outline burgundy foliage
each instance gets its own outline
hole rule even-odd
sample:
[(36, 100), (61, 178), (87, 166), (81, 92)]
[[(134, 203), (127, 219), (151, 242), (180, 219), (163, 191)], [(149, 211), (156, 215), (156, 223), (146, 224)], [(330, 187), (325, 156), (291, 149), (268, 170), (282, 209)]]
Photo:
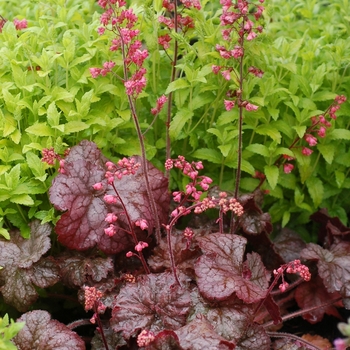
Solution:
[[(5, 301), (25, 313), (38, 298), (38, 288), (46, 288), (60, 282), (60, 287), (76, 289), (82, 310), (92, 310), (86, 321), (96, 322), (96, 332), (90, 343), (93, 350), (118, 349), (173, 350), (232, 350), (269, 350), (287, 342), (279, 340), (270, 340), (284, 335), (268, 332), (288, 316), (287, 307), (298, 306), (304, 319), (311, 323), (319, 322), (325, 314), (340, 317), (336, 307), (350, 308), (350, 254), (349, 229), (321, 210), (312, 217), (321, 224), (318, 244), (304, 242), (297, 233), (284, 228), (273, 241), (269, 238), (272, 228), (269, 216), (261, 210), (262, 193), (258, 191), (239, 197), (245, 213), (236, 219), (236, 234), (226, 234), (225, 217), (219, 233), (219, 224), (192, 213), (186, 230), (172, 227), (170, 238), (166, 234), (171, 221), (167, 182), (162, 173), (149, 164), (150, 185), (158, 208), (160, 221), (167, 229), (158, 243), (153, 239), (155, 222), (151, 212), (141, 167), (135, 175), (127, 175), (113, 184), (125, 206), (125, 211), (120, 202), (108, 205), (104, 200), (104, 194), (115, 195), (114, 188), (107, 184), (105, 158), (94, 143), (83, 141), (71, 150), (64, 162), (64, 171), (54, 179), (50, 192), (50, 199), (58, 210), (64, 211), (55, 228), (58, 239), (64, 246), (51, 253), (50, 224), (30, 223), (31, 235), (28, 240), (22, 238), (18, 231), (11, 232), (11, 241), (0, 239), (0, 291)], [(38, 310), (23, 314), (20, 319), (27, 323), (13, 341), (21, 349), (85, 349), (84, 341), (69, 328), (55, 320), (45, 311)], [(293, 266), (295, 260), (307, 263), (312, 273), (311, 281), (305, 281), (296, 273), (290, 273), (280, 266)], [(109, 224), (104, 220), (108, 212), (118, 216), (116, 234), (110, 238), (104, 230)], [(135, 243), (136, 239), (146, 245), (143, 264)], [(134, 222), (141, 219), (147, 220), (148, 228), (142, 231)], [(98, 191), (92, 187), (97, 182), (104, 184)], [(146, 274), (145, 263), (151, 272)], [(217, 196), (213, 190), (209, 196)], [(170, 257), (170, 241), (173, 263)], [(193, 203), (180, 203), (185, 206)]]
[[(64, 172), (59, 174), (54, 180), (50, 192), (50, 199), (55, 208), (65, 212), (57, 223), (55, 228), (59, 241), (69, 248), (82, 251), (96, 246), (102, 251), (108, 254), (114, 254), (133, 247), (130, 234), (125, 231), (130, 231), (129, 225), (120, 202), (113, 205), (105, 202), (103, 198), (105, 194), (115, 195), (113, 188), (107, 185), (107, 181), (105, 177), (106, 169), (105, 164), (108, 159), (101, 155), (100, 151), (94, 143), (87, 141), (83, 141), (78, 145), (72, 148), (64, 163)], [(133, 224), (140, 219), (147, 220), (150, 233), (155, 225), (155, 221), (151, 212), (147, 192), (144, 186), (142, 169), (140, 168), (134, 176), (124, 176), (121, 180), (114, 180), (114, 185), (123, 201), (129, 216)], [(163, 174), (148, 162), (148, 175), (151, 181), (151, 187), (158, 210), (160, 223), (164, 223), (167, 221), (169, 197), (167, 189), (168, 185), (167, 181)], [(109, 226), (105, 220), (107, 213), (120, 214), (116, 225), (118, 229), (115, 235), (111, 237), (105, 234), (104, 229)], [(104, 184), (103, 189), (99, 191), (93, 189), (93, 185), (100, 182)], [(134, 157), (137, 161), (141, 161), (139, 157)]]
[(197, 239), (204, 255), (199, 258), (195, 265), (198, 286), (201, 293), (207, 298), (211, 300), (225, 300), (235, 293), (238, 298), (248, 303), (256, 302), (265, 297), (268, 285), (269, 277), (261, 261), (260, 256), (255, 253), (247, 255), (247, 259), (243, 264), (243, 257), (245, 249), (246, 241), (243, 237), (235, 235), (216, 233)]
[(25, 322), (25, 326), (17, 335), (14, 339), (14, 342), (17, 347), (22, 350), (34, 350), (32, 349), (41, 350), (85, 350), (85, 345), (81, 338), (76, 333), (72, 331), (63, 324), (55, 320), (52, 320), (50, 315), (47, 311), (35, 310), (22, 315), (18, 320)]
[(35, 221), (30, 224), (31, 234), (29, 239), (22, 238), (18, 230), (11, 232), (11, 241), (6, 241), (0, 240), (0, 264), (3, 268), (0, 271), (1, 292), (4, 298), (5, 302), (14, 306), (20, 311), (27, 311), (30, 305), (37, 301), (38, 295), (35, 286), (43, 288), (47, 288), (59, 281), (59, 270), (53, 259), (49, 257), (41, 258), (49, 249), (51, 245), (49, 236), (51, 232), (51, 228), (49, 224), (45, 224), (41, 225), (39, 221)]

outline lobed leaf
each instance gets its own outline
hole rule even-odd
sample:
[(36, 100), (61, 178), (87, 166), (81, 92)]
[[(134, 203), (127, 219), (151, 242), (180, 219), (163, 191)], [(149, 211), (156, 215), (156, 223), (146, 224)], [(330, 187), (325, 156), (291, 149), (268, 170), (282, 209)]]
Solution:
[(221, 234), (218, 233), (196, 239), (204, 254), (197, 261), (195, 265), (195, 271), (199, 290), (203, 296), (210, 300), (223, 300), (227, 299), (235, 293), (238, 298), (248, 303), (253, 303), (265, 297), (268, 284), (268, 280), (265, 268), (262, 263), (259, 255), (255, 253), (248, 256), (247, 260), (243, 266), (243, 256), (247, 240), (240, 236), (228, 234)]
[(176, 284), (173, 275), (169, 273), (143, 275), (139, 276), (136, 283), (128, 283), (121, 289), (119, 294), (116, 298), (112, 313), (111, 324), (113, 329), (117, 332), (121, 331), (125, 339), (129, 339), (132, 336), (136, 335), (139, 330), (147, 329), (157, 333), (165, 329), (171, 330), (175, 330), (184, 325), (191, 305), (191, 300), (189, 291)]
[(35, 310), (22, 315), (17, 321), (25, 322), (25, 326), (20, 331), (13, 340), (16, 346), (22, 350), (73, 350), (85, 350), (85, 345), (83, 340), (78, 335), (63, 324), (55, 320), (51, 320), (51, 316), (47, 311), (39, 310)]
[[(107, 204), (103, 198), (105, 194), (115, 195), (114, 190), (107, 186), (105, 175), (105, 163), (107, 159), (103, 157), (100, 151), (94, 143), (87, 141), (83, 141), (78, 145), (73, 147), (65, 161), (65, 173), (57, 175), (50, 189), (50, 200), (58, 210), (65, 211), (56, 225), (56, 231), (59, 241), (70, 249), (85, 250), (96, 246), (106, 254), (114, 254), (133, 247), (130, 234), (124, 231), (130, 230), (126, 216), (122, 214), (116, 223), (117, 231), (113, 237), (107, 236), (103, 230), (109, 226), (105, 221), (106, 214), (112, 212), (118, 214), (123, 213), (124, 209), (120, 203), (113, 205)], [(134, 176), (125, 176), (120, 180), (115, 180), (114, 185), (122, 199), (132, 223), (141, 218), (147, 220), (150, 234), (155, 225), (155, 221), (150, 208), (147, 192), (144, 183), (144, 176), (140, 168)], [(167, 222), (169, 197), (167, 189), (167, 180), (160, 171), (148, 162), (148, 174), (152, 191), (158, 210), (160, 222)], [(104, 185), (104, 190), (99, 191), (93, 190), (93, 185), (101, 181)], [(134, 157), (137, 162), (141, 162), (140, 157)]]

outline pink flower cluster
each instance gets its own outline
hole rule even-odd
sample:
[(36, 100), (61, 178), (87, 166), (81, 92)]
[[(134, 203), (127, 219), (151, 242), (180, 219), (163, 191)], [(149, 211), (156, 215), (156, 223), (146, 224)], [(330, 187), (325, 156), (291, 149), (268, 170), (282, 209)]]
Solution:
[(137, 343), (139, 347), (143, 347), (147, 346), (153, 342), (155, 338), (155, 336), (153, 332), (148, 330), (144, 330), (138, 335), (137, 342)]
[[(325, 118), (329, 114), (329, 119), (336, 120), (335, 112), (339, 110), (341, 104), (342, 104), (347, 100), (345, 96), (341, 95), (336, 96), (334, 101), (324, 114), (317, 116), (311, 117), (312, 124), (307, 130), (303, 138), (307, 142), (309, 147), (302, 146), (301, 153), (305, 156), (309, 156), (314, 152), (310, 147), (313, 147), (317, 145), (318, 141), (317, 137), (315, 135), (317, 134), (318, 137), (323, 138), (326, 136), (326, 130), (332, 125), (330, 121)], [(290, 163), (284, 163), (284, 172), (287, 174), (291, 173), (294, 168), (294, 165)], [(290, 161), (295, 159), (284, 154), (284, 158)]]
[(27, 21), (26, 19), (20, 20), (19, 20), (15, 18), (13, 21), (13, 22), (15, 26), (16, 30), (21, 30), (27, 28)]
[[(41, 161), (46, 163), (49, 165), (55, 165), (56, 159), (59, 163), (59, 167), (58, 172), (62, 174), (66, 173), (65, 172), (64, 165), (65, 161), (60, 155), (55, 152), (53, 147), (49, 148), (50, 149), (44, 148), (42, 151), (42, 157)], [(64, 154), (64, 156), (67, 156), (69, 153), (70, 149), (67, 149)]]
[(166, 96), (164, 95), (162, 95), (162, 96), (158, 98), (156, 103), (156, 107), (151, 109), (151, 113), (154, 115), (155, 115), (159, 114), (162, 109), (164, 105), (167, 101), (168, 100)]
[(107, 170), (105, 174), (105, 178), (107, 178), (108, 183), (111, 184), (114, 182), (114, 178), (120, 180), (123, 176), (128, 175), (135, 175), (138, 169), (140, 168), (141, 164), (137, 162), (136, 162), (134, 158), (125, 158), (124, 156), (124, 158), (118, 161), (116, 166), (114, 163), (108, 161), (106, 164)]
[[(134, 29), (138, 19), (132, 9), (125, 9), (126, 2), (122, 0), (99, 0), (98, 3), (105, 11), (100, 18), (102, 26), (97, 30), (101, 36), (107, 30), (111, 31), (117, 36), (112, 41), (110, 48), (111, 51), (116, 51), (120, 49), (123, 57), (124, 71), (124, 84), (127, 94), (136, 98), (142, 91), (145, 87), (147, 82), (146, 77), (146, 70), (143, 66), (145, 60), (149, 55), (147, 50), (142, 48), (142, 42), (135, 39), (140, 33), (139, 29)], [(115, 64), (114, 62), (106, 62), (103, 68), (90, 68), (90, 73), (94, 79), (100, 75), (104, 76), (111, 71)], [(133, 72), (130, 71), (134, 64)]]
[(115, 63), (111, 61), (110, 61), (103, 63), (103, 68), (91, 68), (89, 69), (92, 77), (95, 78), (96, 78), (100, 75), (102, 76), (106, 76), (108, 73), (112, 71), (112, 69), (115, 65)]
[[(194, 23), (193, 19), (189, 16), (184, 16), (182, 11), (177, 13), (177, 21), (178, 29), (184, 33), (190, 28), (194, 28)], [(175, 28), (175, 22), (173, 16), (169, 18), (162, 15), (161, 14), (158, 18), (159, 23), (163, 24), (169, 31)], [(199, 0), (180, 0), (185, 8), (194, 8), (198, 10), (202, 8)], [(172, 39), (169, 34), (165, 34), (158, 38), (158, 42), (166, 51), (170, 46), (170, 42)], [(162, 6), (167, 10), (170, 15), (175, 11), (174, 0), (163, 0)]]
[(282, 278), (282, 282), (279, 286), (279, 288), (283, 293), (287, 289), (289, 285), (284, 279), (284, 272), (291, 273), (289, 274), (299, 273), (300, 277), (306, 281), (309, 281), (311, 278), (311, 274), (308, 267), (302, 264), (301, 264), (300, 260), (297, 259), (295, 260), (283, 265), (276, 270), (272, 271), (276, 279), (280, 277)]
[[(227, 60), (232, 59), (239, 60), (241, 65), (244, 55), (244, 40), (251, 41), (257, 37), (257, 33), (261, 33), (263, 29), (260, 25), (256, 26), (252, 20), (258, 21), (261, 17), (264, 7), (245, 0), (238, 0), (234, 2), (231, 0), (220, 0), (220, 4), (222, 5), (222, 14), (220, 18), (222, 28), (222, 38), (229, 44), (223, 45), (217, 44), (215, 47), (223, 59)], [(236, 93), (237, 101), (224, 100), (225, 109), (230, 112), (237, 104), (239, 108), (243, 107), (248, 111), (254, 111), (258, 109), (258, 107), (246, 101), (241, 101), (241, 93)], [(214, 74), (218, 74), (220, 72), (225, 80), (231, 80), (231, 74), (233, 71), (237, 78), (237, 74), (230, 65), (226, 66), (213, 65), (212, 70)], [(263, 76), (264, 72), (253, 66), (247, 70), (252, 74), (260, 78)], [(238, 34), (238, 40), (232, 38)], [(230, 46), (232, 42), (235, 42), (234, 47)], [(259, 0), (260, 4), (264, 2), (264, 0)]]
[(84, 287), (85, 307), (85, 312), (94, 308), (96, 302), (98, 302), (101, 297), (102, 299), (103, 294), (102, 292), (98, 290), (94, 287), (90, 287), (86, 286)]

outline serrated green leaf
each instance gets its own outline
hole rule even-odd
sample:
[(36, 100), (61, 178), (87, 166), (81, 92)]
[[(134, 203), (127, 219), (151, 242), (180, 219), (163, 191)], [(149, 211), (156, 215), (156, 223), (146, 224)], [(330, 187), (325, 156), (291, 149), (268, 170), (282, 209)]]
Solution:
[(292, 126), (292, 127), (296, 132), (299, 138), (303, 138), (304, 135), (306, 131), (306, 126)]
[[(255, 169), (252, 164), (247, 161), (248, 160), (242, 159), (241, 168), (241, 170), (251, 175), (254, 175), (255, 173)], [(237, 169), (237, 166), (236, 167)]]
[(19, 144), (21, 139), (21, 131), (20, 133), (19, 129), (16, 129), (10, 136), (11, 140), (16, 144)]
[(344, 129), (335, 129), (329, 133), (330, 140), (331, 139), (337, 140), (341, 139), (346, 140), (350, 140), (350, 130)]
[(216, 164), (221, 164), (223, 156), (222, 157), (221, 153), (213, 149), (206, 148), (202, 148), (197, 150), (191, 155), (194, 157), (202, 160), (204, 159)]
[(38, 136), (44, 137), (45, 136), (55, 136), (55, 134), (54, 130), (45, 123), (36, 123), (26, 129), (26, 132), (33, 135)]
[(268, 149), (265, 145), (259, 144), (252, 144), (248, 146), (247, 145), (246, 150), (247, 150), (256, 154), (258, 154), (265, 157), (269, 157), (270, 153)]
[(279, 175), (279, 170), (277, 166), (273, 165), (266, 165), (264, 168), (264, 173), (269, 184), (272, 189), (274, 189), (276, 186), (278, 181)]
[(13, 203), (29, 206), (34, 205), (34, 201), (33, 200), (29, 195), (25, 194), (20, 194), (22, 195), (17, 195), (11, 196), (10, 201)]
[(328, 164), (332, 164), (334, 157), (335, 152), (335, 148), (333, 144), (317, 144), (317, 148)]
[(193, 114), (194, 113), (187, 108), (183, 108), (177, 112), (172, 121), (169, 129), (170, 135), (172, 138), (176, 139), (182, 130), (187, 121), (188, 121), (192, 118)]
[(284, 211), (282, 218), (282, 227), (285, 227), (288, 223), (290, 221), (290, 217), (291, 215), (289, 211)]
[(5, 229), (1, 227), (0, 230), (0, 235), (4, 237), (5, 239), (10, 240), (10, 235), (8, 231), (8, 230)]
[(45, 171), (45, 167), (44, 164), (37, 155), (29, 151), (26, 155), (27, 163), (29, 167), (33, 173), (36, 179), (42, 182), (46, 181), (47, 175)]
[(170, 83), (165, 92), (166, 95), (172, 92), (177, 90), (186, 88), (190, 86), (187, 80), (183, 78), (180, 78)]
[(89, 125), (81, 121), (69, 121), (68, 123), (64, 124), (64, 132), (67, 134), (78, 132), (86, 129), (89, 128)]
[(279, 147), (274, 151), (273, 156), (283, 155), (287, 155), (291, 157), (294, 157), (294, 155), (293, 151), (288, 148), (283, 147)]
[(7, 187), (11, 190), (13, 190), (18, 186), (20, 177), (20, 164), (18, 164), (14, 166), (9, 173), (5, 173), (5, 182)]
[(270, 126), (271, 125), (259, 125), (255, 130), (257, 134), (270, 136), (272, 139), (273, 140), (278, 142), (279, 144), (281, 141), (281, 135), (279, 131), (275, 128)]
[(323, 185), (322, 181), (318, 178), (313, 176), (313, 177), (308, 178), (305, 183), (308, 189), (308, 191), (313, 201), (314, 205), (316, 208), (322, 203), (324, 191)]
[(47, 110), (47, 119), (48, 123), (51, 127), (59, 125), (60, 117), (60, 112), (57, 110), (55, 102), (52, 102), (49, 106)]
[(221, 152), (224, 157), (227, 157), (233, 146), (232, 144), (226, 144), (224, 145), (219, 145), (218, 148), (219, 148)]
[(345, 179), (345, 175), (343, 171), (340, 171), (336, 170), (335, 173), (336, 185), (337, 183), (338, 188), (341, 188), (343, 184)]

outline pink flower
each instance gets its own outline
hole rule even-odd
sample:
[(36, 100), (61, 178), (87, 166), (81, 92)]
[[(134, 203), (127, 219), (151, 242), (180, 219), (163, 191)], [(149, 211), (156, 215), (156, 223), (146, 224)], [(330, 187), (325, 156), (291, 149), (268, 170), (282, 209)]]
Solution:
[(250, 103), (248, 103), (245, 105), (245, 109), (248, 111), (256, 111), (258, 108), (259, 107)]
[(101, 73), (101, 69), (99, 68), (91, 68), (90, 69), (89, 68), (91, 75), (93, 78), (97, 78), (100, 74)]
[(155, 337), (154, 333), (152, 331), (146, 330), (142, 330), (142, 332), (138, 335), (137, 342), (138, 346), (141, 347), (145, 347), (147, 346), (154, 341)]
[(115, 196), (106, 194), (104, 197), (104, 201), (109, 204), (113, 204), (117, 203), (117, 198)]
[(166, 35), (160, 36), (158, 39), (158, 43), (163, 46), (163, 47), (166, 51), (170, 46), (169, 44), (172, 39), (171, 38), (168, 33), (167, 35), (166, 33)]
[(140, 240), (136, 246), (135, 245), (135, 249), (137, 252), (141, 252), (143, 249), (148, 247), (148, 244), (145, 242), (141, 241)]
[(306, 156), (310, 156), (313, 152), (312, 150), (306, 147), (303, 147), (302, 150), (302, 154)]
[(118, 217), (113, 213), (108, 213), (105, 219), (105, 221), (111, 224), (117, 221)]
[(98, 30), (97, 29), (99, 35), (103, 35), (105, 32), (106, 28), (103, 27), (99, 27)]
[(27, 21), (26, 19), (20, 20), (19, 20), (15, 18), (13, 21), (14, 24), (16, 28), (16, 30), (21, 30), (27, 28)]
[(253, 66), (250, 66), (248, 70), (249, 72), (257, 77), (262, 78), (262, 77), (264, 73), (263, 71)]
[(318, 135), (319, 137), (324, 138), (326, 135), (326, 128), (322, 126), (322, 128), (321, 126), (318, 132)]
[(135, 254), (134, 253), (130, 251), (126, 253), (126, 257), (130, 258), (131, 257)]
[(135, 224), (135, 225), (139, 227), (143, 230), (147, 229), (148, 227), (147, 221), (144, 219), (140, 219), (136, 221)]
[(99, 190), (103, 189), (103, 184), (100, 182), (93, 185), (94, 190)]
[(290, 163), (285, 163), (284, 166), (284, 173), (288, 174), (291, 173), (294, 168), (294, 165)]
[(246, 39), (249, 41), (254, 40), (252, 39), (256, 38), (257, 34), (255, 32), (251, 31), (248, 35)]
[(239, 59), (238, 58), (243, 56), (244, 52), (243, 48), (242, 47), (237, 45), (234, 49), (230, 52), (233, 58), (234, 57), (235, 59)]
[(104, 229), (105, 234), (109, 236), (110, 237), (114, 236), (116, 233), (116, 226), (112, 224), (111, 223), (109, 227)]
[(334, 340), (334, 342), (335, 350), (346, 350), (348, 349), (348, 345), (346, 341), (345, 340), (345, 339), (338, 338)]
[(172, 193), (173, 197), (173, 200), (176, 202), (180, 203), (181, 201), (182, 193), (180, 191), (176, 191)]
[(221, 73), (224, 78), (224, 79), (229, 81), (231, 78), (230, 74), (230, 70), (225, 70), (221, 72)]
[(225, 108), (228, 112), (229, 111), (234, 108), (235, 105), (235, 101), (225, 100), (224, 101)]
[(213, 65), (212, 66), (212, 71), (214, 74), (218, 74), (222, 67), (221, 66)]
[(316, 145), (317, 145), (317, 139), (313, 136), (310, 134), (306, 134), (304, 137), (304, 138), (311, 148), (312, 147)]

